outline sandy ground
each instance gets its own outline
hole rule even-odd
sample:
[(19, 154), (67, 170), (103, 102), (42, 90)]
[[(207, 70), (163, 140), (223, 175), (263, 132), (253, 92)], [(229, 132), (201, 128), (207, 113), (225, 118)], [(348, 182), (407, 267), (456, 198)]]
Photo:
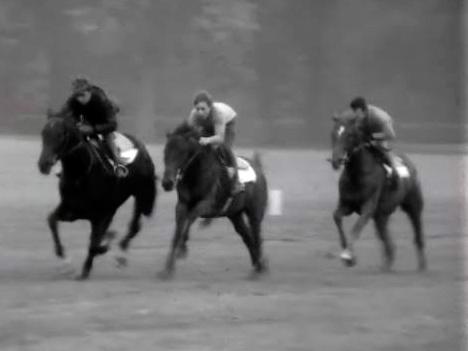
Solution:
[[(146, 221), (140, 236), (135, 239), (130, 256), (130, 266), (124, 270), (116, 269), (111, 254), (98, 258), (90, 281), (80, 283), (59, 275), (45, 218), (58, 200), (55, 177), (39, 175), (36, 164), (40, 146), (38, 140), (3, 138), (0, 142), (2, 165), (0, 169), (0, 350), (61, 350), (268, 350), (342, 350), (349, 351), (412, 350), (461, 350), (465, 326), (463, 318), (463, 286), (467, 278), (463, 269), (463, 246), (467, 244), (462, 229), (462, 155), (411, 154), (421, 174), (426, 200), (425, 220), (429, 271), (422, 274), (416, 272), (416, 263), (409, 224), (401, 213), (396, 213), (390, 225), (398, 248), (395, 272), (387, 275), (379, 271), (380, 249), (371, 226), (367, 228), (357, 246), (358, 266), (351, 269), (343, 267), (339, 261), (328, 257), (327, 252), (338, 252), (337, 235), (331, 217), (336, 198), (336, 176), (325, 161), (326, 153), (316, 151), (263, 151), (263, 159), (271, 188), (284, 191), (283, 216), (267, 217), (264, 228), (265, 249), (270, 261), (271, 274), (258, 281), (247, 280), (250, 269), (246, 248), (225, 220), (219, 220), (206, 230), (193, 229), (188, 259), (179, 262), (174, 281), (163, 282), (156, 279), (156, 274), (163, 266), (173, 228), (175, 193), (160, 193), (157, 211), (152, 219)], [(62, 237), (77, 269), (81, 267), (87, 244), (89, 227), (85, 221), (61, 225)], [(124, 232), (131, 211), (129, 202), (121, 209), (113, 225), (120, 233)], [(151, 152), (159, 170), (162, 174), (161, 147), (151, 146)]]

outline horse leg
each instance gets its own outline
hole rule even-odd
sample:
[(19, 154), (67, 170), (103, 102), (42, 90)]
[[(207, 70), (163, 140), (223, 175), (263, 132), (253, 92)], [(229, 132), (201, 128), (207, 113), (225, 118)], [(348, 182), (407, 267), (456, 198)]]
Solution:
[(47, 219), (49, 227), (51, 231), (54, 244), (55, 253), (58, 258), (62, 259), (66, 258), (65, 257), (65, 253), (58, 230), (58, 222), (61, 217), (61, 214), (62, 208), (60, 204), (55, 210), (50, 213)]
[(418, 260), (418, 267), (419, 271), (423, 271), (427, 269), (427, 265), (425, 253), (425, 249), (424, 232), (421, 218), (422, 216), (422, 196), (418, 196), (407, 201), (402, 204), (402, 209), (407, 215), (412, 225), (414, 233), (414, 242), (417, 254)]
[(383, 250), (383, 256), (382, 271), (390, 271), (394, 262), (395, 254), (395, 248), (392, 240), (389, 234), (388, 229), (388, 224), (389, 216), (385, 215), (381, 215), (383, 216), (378, 216), (374, 218), (374, 222), (376, 230), (377, 235), (382, 242)]
[(183, 235), (183, 237), (179, 246), (177, 250), (176, 251), (176, 258), (179, 259), (184, 259), (187, 257), (188, 253), (188, 248), (187, 243), (189, 239), (189, 230), (187, 229)]
[(102, 246), (101, 242), (108, 228), (113, 217), (113, 215), (110, 215), (102, 219), (91, 221), (91, 230), (90, 241), (88, 250), (88, 254), (83, 265), (82, 271), (80, 275), (76, 279), (83, 280), (88, 278), (93, 265), (93, 261), (95, 256), (105, 254), (108, 250), (108, 246)]
[(354, 252), (354, 243), (358, 240), (363, 229), (373, 215), (376, 209), (378, 201), (379, 195), (380, 193), (378, 192), (365, 202), (361, 208), (360, 216), (353, 226), (351, 230), (351, 239), (349, 244), (349, 248), (351, 260), (357, 261)]
[(233, 215), (228, 217), (234, 227), (235, 231), (239, 234), (247, 248), (250, 254), (251, 262), (255, 269), (258, 273), (260, 271), (259, 260), (259, 253), (254, 243), (251, 232), (251, 228), (248, 227), (243, 216), (242, 212)]
[(249, 223), (251, 231), (250, 230), (253, 248), (256, 252), (257, 261), (254, 265), (256, 273), (262, 273), (268, 270), (268, 262), (267, 258), (263, 255), (263, 242), (261, 234), (261, 222), (263, 218), (262, 214), (258, 211), (252, 210), (247, 212), (247, 216)]
[(130, 243), (136, 235), (140, 232), (141, 228), (141, 219), (142, 213), (139, 208), (137, 204), (135, 203), (133, 211), (133, 214), (128, 227), (128, 231), (125, 237), (120, 241), (119, 246), (119, 253), (115, 257), (118, 267), (122, 267), (127, 266), (128, 262), (127, 254)]
[(172, 277), (175, 269), (175, 264), (177, 251), (179, 250), (189, 230), (191, 225), (195, 220), (198, 216), (193, 211), (189, 211), (185, 204), (177, 203), (176, 208), (176, 225), (175, 230), (171, 244), (171, 248), (167, 257), (165, 267), (163, 271), (158, 274), (161, 279), (167, 279)]
[(352, 211), (348, 208), (344, 206), (340, 203), (336, 209), (333, 214), (334, 221), (336, 225), (338, 230), (340, 243), (342, 251), (340, 257), (344, 263), (348, 266), (353, 266), (355, 263), (354, 257), (352, 256), (351, 252), (348, 247), (348, 243), (343, 227), (343, 217), (350, 215)]
[(58, 229), (58, 221), (63, 220), (63, 214), (64, 212), (62, 204), (61, 204), (49, 214), (47, 220), (48, 224), (51, 231), (54, 245), (54, 250), (56, 255), (59, 259), (61, 261), (60, 274), (64, 274), (66, 275), (75, 273), (70, 258), (66, 257), (65, 250), (61, 241)]

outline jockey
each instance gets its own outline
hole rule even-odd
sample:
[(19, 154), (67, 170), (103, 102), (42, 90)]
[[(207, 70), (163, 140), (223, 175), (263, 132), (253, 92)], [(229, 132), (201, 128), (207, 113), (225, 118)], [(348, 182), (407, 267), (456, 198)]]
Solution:
[(396, 180), (396, 166), (390, 153), (391, 149), (390, 142), (394, 140), (396, 136), (393, 126), (393, 119), (387, 112), (380, 108), (366, 103), (366, 100), (362, 97), (357, 97), (351, 101), (350, 106), (354, 113), (357, 125), (364, 132), (370, 143), (380, 154), (384, 163), (391, 167), (392, 171), (392, 179)]
[(224, 162), (225, 162), (232, 182), (231, 189), (231, 196), (243, 191), (243, 185), (238, 181), (237, 161), (232, 149), (235, 136), (235, 122), (237, 114), (232, 107), (222, 102), (214, 102), (210, 94), (204, 90), (196, 94), (193, 103), (194, 107), (191, 111), (187, 121), (190, 126), (194, 127), (200, 132), (202, 136), (198, 142), (202, 145), (214, 145), (220, 152)]
[(95, 137), (100, 134), (104, 138), (107, 153), (114, 164), (115, 174), (119, 177), (125, 177), (128, 173), (127, 168), (118, 160), (116, 147), (114, 143), (113, 133), (117, 128), (116, 114), (119, 112), (119, 108), (109, 99), (102, 89), (92, 84), (85, 78), (75, 78), (72, 83), (72, 94), (67, 100), (62, 109), (62, 113), (71, 115), (78, 123), (78, 128), (83, 135), (87, 137)]

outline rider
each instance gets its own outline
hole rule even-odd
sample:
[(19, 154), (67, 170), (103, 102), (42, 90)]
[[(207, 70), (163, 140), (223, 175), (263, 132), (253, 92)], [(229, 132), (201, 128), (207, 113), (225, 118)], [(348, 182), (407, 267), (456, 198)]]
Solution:
[(235, 134), (235, 122), (237, 114), (232, 107), (222, 102), (214, 102), (210, 94), (204, 90), (196, 94), (193, 103), (193, 107), (187, 120), (188, 124), (199, 130), (202, 136), (198, 142), (202, 145), (214, 145), (220, 153), (228, 169), (229, 175), (232, 180), (231, 187), (231, 196), (243, 191), (243, 185), (238, 181), (237, 163), (236, 158), (232, 150)]
[(392, 171), (392, 180), (396, 180), (396, 166), (393, 158), (390, 153), (391, 151), (391, 147), (390, 142), (394, 140), (396, 136), (393, 126), (393, 119), (387, 112), (380, 108), (366, 103), (366, 100), (362, 97), (357, 97), (350, 102), (350, 106), (354, 113), (357, 125), (359, 126), (369, 140), (370, 144), (377, 150), (382, 158), (384, 163), (391, 167)]
[(128, 173), (127, 168), (118, 161), (116, 146), (115, 146), (113, 133), (117, 128), (116, 114), (119, 112), (119, 108), (110, 100), (102, 89), (92, 84), (85, 78), (77, 78), (72, 81), (72, 94), (67, 100), (62, 109), (62, 113), (71, 115), (78, 123), (78, 128), (83, 135), (87, 137), (95, 137), (100, 134), (104, 138), (107, 153), (113, 162), (115, 174), (119, 177), (125, 177)]

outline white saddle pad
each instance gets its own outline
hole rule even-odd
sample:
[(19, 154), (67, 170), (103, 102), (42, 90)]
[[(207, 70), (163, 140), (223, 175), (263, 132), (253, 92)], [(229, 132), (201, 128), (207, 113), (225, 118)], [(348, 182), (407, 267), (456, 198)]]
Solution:
[[(394, 158), (394, 162), (396, 166), (396, 171), (399, 177), (402, 178), (408, 178), (410, 177), (410, 173), (408, 168), (404, 163), (403, 159), (401, 157), (397, 156), (393, 156)], [(391, 175), (393, 170), (389, 166), (385, 164), (384, 167), (385, 168), (388, 175)]]
[(256, 182), (257, 178), (256, 172), (255, 171), (248, 161), (243, 158), (237, 156), (238, 174), (239, 180), (241, 183)]
[(138, 154), (138, 150), (130, 139), (124, 135), (118, 132), (114, 132), (113, 135), (116, 148), (118, 156), (120, 161), (125, 165), (131, 164), (135, 159)]
[(408, 168), (404, 163), (403, 159), (397, 156), (394, 157), (394, 158), (396, 166), (396, 170), (400, 178), (408, 178), (410, 177), (410, 173)]

